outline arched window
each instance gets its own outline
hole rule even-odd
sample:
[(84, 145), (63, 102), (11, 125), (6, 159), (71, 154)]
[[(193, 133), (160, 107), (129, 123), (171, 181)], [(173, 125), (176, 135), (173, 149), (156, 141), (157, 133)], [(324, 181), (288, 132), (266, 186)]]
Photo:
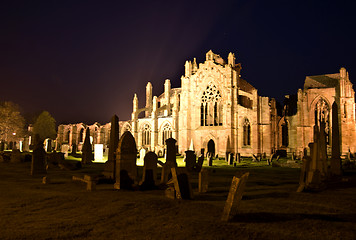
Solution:
[(168, 138), (172, 138), (172, 129), (170, 125), (171, 124), (166, 123), (162, 129), (162, 145), (163, 145), (167, 144), (165, 142)]
[(286, 121), (281, 125), (282, 135), (282, 146), (284, 147), (288, 147), (289, 143), (288, 127), (288, 123)]
[(84, 142), (84, 128), (81, 128), (80, 132), (79, 133), (78, 142)]
[(251, 144), (251, 128), (249, 120), (246, 118), (245, 118), (243, 126), (243, 145), (246, 146), (250, 146)]
[(142, 129), (142, 145), (150, 145), (151, 141), (151, 128), (149, 124), (145, 124)]
[(316, 102), (315, 108), (315, 112), (314, 110), (315, 116), (315, 125), (319, 127), (320, 127), (322, 122), (323, 123), (325, 124), (325, 129), (324, 129), (326, 137), (326, 141), (329, 145), (330, 121), (329, 123), (330, 113), (330, 109), (328, 103), (322, 98), (321, 97), (317, 103)]
[(203, 92), (201, 104), (201, 126), (221, 126), (222, 124), (222, 115), (223, 117), (222, 110), (221, 95), (220, 91), (216, 88), (216, 86), (211, 83), (207, 86), (207, 89)]

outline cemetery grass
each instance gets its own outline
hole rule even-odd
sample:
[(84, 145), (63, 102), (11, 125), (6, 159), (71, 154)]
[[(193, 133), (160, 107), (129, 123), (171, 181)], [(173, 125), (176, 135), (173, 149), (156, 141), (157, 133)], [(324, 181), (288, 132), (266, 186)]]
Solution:
[[(101, 174), (104, 164), (93, 164), (76, 171), (68, 171), (53, 167), (49, 169), (48, 176), (51, 182), (47, 184), (41, 184), (43, 178), (30, 176), (30, 163), (0, 163), (0, 239), (356, 239), (356, 172), (351, 170), (345, 173), (343, 181), (330, 183), (328, 188), (318, 193), (296, 193), (299, 179), (299, 169), (265, 166), (266, 162), (254, 163), (246, 159), (237, 167), (227, 166), (223, 160), (216, 161), (218, 166), (208, 168), (210, 185), (207, 193), (201, 194), (197, 193), (198, 183), (198, 174), (192, 174), (191, 179), (194, 195), (194, 200), (173, 200), (165, 197), (163, 190), (141, 191), (114, 190), (112, 184), (98, 184), (95, 191), (87, 192), (84, 183), (71, 181), (72, 176), (79, 176)], [(232, 178), (236, 171), (250, 172), (245, 191), (237, 215), (229, 222), (220, 221)], [(142, 174), (142, 167), (138, 167), (139, 174)]]

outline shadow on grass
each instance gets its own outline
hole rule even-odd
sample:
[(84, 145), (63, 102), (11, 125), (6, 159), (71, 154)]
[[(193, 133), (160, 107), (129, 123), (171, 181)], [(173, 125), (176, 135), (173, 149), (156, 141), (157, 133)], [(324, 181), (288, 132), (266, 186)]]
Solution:
[(356, 222), (356, 214), (297, 214), (277, 213), (273, 213), (262, 212), (258, 213), (246, 213), (238, 214), (231, 219), (231, 222), (255, 223), (261, 223), (280, 222), (305, 219), (313, 220), (317, 220), (331, 222)]

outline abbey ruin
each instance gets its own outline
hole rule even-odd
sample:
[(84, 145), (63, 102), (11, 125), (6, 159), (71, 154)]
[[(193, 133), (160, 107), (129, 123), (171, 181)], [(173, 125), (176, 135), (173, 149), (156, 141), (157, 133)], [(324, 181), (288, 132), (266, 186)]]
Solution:
[[(181, 78), (181, 88), (171, 88), (170, 80), (165, 80), (163, 93), (159, 96), (152, 96), (152, 85), (149, 81), (146, 86), (145, 107), (139, 109), (139, 100), (136, 94), (133, 99), (133, 107), (131, 120), (119, 122), (121, 136), (126, 131), (130, 131), (136, 140), (138, 150), (144, 148), (160, 155), (164, 155), (165, 140), (171, 137), (177, 140), (178, 152), (182, 154), (188, 149), (192, 149), (200, 153), (202, 149), (224, 157), (226, 152), (239, 153), (243, 156), (250, 156), (254, 154), (264, 154), (268, 156), (278, 151), (283, 151), (290, 154), (302, 155), (303, 151), (313, 139), (313, 126), (324, 123), (329, 146), (331, 142), (332, 103), (336, 102), (339, 109), (339, 126), (341, 149), (343, 155), (356, 152), (355, 93), (347, 71), (342, 67), (338, 73), (305, 77), (304, 89), (299, 89), (295, 96), (286, 96), (285, 106), (278, 112), (275, 99), (258, 95), (258, 90), (240, 76), (241, 64), (235, 62), (234, 54), (230, 53), (226, 61), (220, 56), (209, 51), (204, 62), (198, 64), (195, 60), (185, 62), (185, 74)], [(103, 125), (98, 123), (88, 126), (82, 122), (78, 124), (60, 125), (58, 128), (57, 145), (76, 145), (80, 151), (85, 137), (85, 129), (89, 126), (93, 144), (109, 145), (110, 123)]]

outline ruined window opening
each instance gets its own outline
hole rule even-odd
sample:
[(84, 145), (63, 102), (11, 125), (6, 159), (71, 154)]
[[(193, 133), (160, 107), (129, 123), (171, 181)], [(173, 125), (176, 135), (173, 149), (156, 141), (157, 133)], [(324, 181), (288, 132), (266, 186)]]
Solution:
[(325, 129), (324, 129), (326, 137), (326, 143), (329, 144), (330, 142), (330, 120), (329, 122), (330, 116), (330, 110), (329, 106), (326, 101), (322, 98), (321, 97), (317, 103), (316, 102), (314, 114), (315, 118), (315, 125), (319, 127), (320, 131), (320, 125), (321, 127), (323, 122), (324, 123)]
[(250, 146), (251, 144), (251, 128), (249, 120), (246, 118), (245, 117), (243, 128), (243, 145), (246, 146)]
[(281, 125), (282, 131), (282, 146), (284, 147), (288, 147), (289, 143), (288, 134), (288, 124), (289, 123), (285, 122)]
[(216, 87), (216, 86), (210, 83), (207, 87), (202, 96), (201, 111), (201, 126), (222, 126), (222, 115), (223, 117), (222, 110), (221, 95), (219, 90)]
[(79, 131), (79, 136), (78, 141), (80, 142), (84, 142), (84, 128), (81, 128), (80, 133)]

